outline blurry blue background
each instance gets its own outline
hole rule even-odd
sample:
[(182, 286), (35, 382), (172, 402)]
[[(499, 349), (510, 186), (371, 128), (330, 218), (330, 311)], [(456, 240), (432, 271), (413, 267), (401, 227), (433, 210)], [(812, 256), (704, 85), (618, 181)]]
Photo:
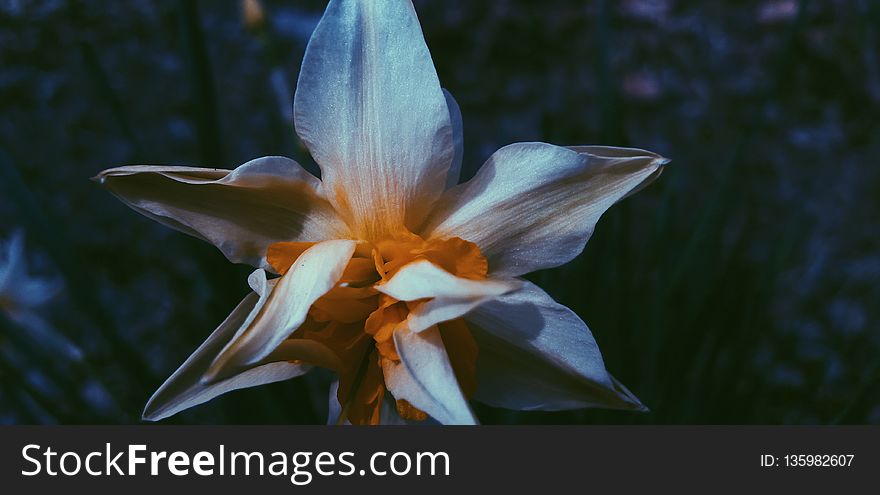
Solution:
[[(880, 423), (880, 231), (877, 220), (880, 193), (880, 3), (869, 0), (693, 2), (671, 0), (446, 2), (415, 2), (442, 83), (459, 101), (465, 121), (465, 178), (499, 147), (517, 141), (638, 146), (674, 159), (660, 180), (605, 214), (584, 254), (569, 265), (529, 276), (588, 322), (604, 354), (607, 367), (653, 410), (646, 414), (596, 410), (525, 414), (476, 406), (483, 423)], [(246, 268), (229, 264), (215, 248), (137, 215), (87, 179), (102, 169), (123, 164), (175, 164), (232, 168), (256, 156), (285, 154), (316, 170), (292, 130), (290, 105), (303, 48), (326, 3), (322, 1), (263, 1), (263, 19), (244, 19), (240, 2), (2, 0), (0, 4), (0, 239), (0, 267), (18, 263), (47, 300), (23, 312), (12, 288), (0, 300), (0, 423), (135, 423), (146, 400), (247, 292)], [(325, 421), (327, 374), (229, 394), (169, 420), (181, 423), (319, 423)], [(19, 262), (13, 239), (22, 234)]]

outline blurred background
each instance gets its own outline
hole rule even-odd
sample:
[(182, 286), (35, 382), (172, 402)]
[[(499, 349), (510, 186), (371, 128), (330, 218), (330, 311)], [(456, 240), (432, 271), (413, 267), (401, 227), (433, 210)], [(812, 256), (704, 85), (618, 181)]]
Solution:
[[(607, 368), (652, 409), (646, 414), (596, 410), (528, 414), (475, 405), (484, 423), (880, 423), (880, 167), (880, 2), (870, 0), (626, 1), (415, 1), (442, 84), (456, 96), (464, 115), (465, 179), (497, 148), (516, 141), (634, 146), (652, 150), (674, 159), (660, 180), (605, 214), (585, 252), (568, 266), (528, 276), (587, 321), (605, 356)], [(124, 164), (173, 164), (232, 168), (256, 156), (287, 155), (316, 170), (292, 130), (292, 95), (305, 44), (325, 5), (324, 0), (261, 1), (246, 12), (239, 1), (126, 1), (0, 0), (0, 423), (137, 423), (146, 400), (248, 292), (246, 267), (231, 265), (215, 248), (137, 215), (87, 179), (103, 169)], [(323, 423), (327, 412), (327, 373), (229, 394), (168, 420), (174, 423)]]

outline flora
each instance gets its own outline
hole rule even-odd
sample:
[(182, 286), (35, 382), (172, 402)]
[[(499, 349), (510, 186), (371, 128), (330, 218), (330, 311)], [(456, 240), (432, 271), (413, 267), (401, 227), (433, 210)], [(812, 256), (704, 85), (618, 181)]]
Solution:
[[(27, 339), (38, 343), (38, 345), (58, 356), (62, 356), (73, 361), (83, 360), (82, 350), (54, 327), (45, 315), (47, 305), (55, 298), (62, 288), (61, 280), (56, 277), (40, 277), (29, 273), (28, 259), (23, 230), (15, 229), (8, 240), (0, 239), (0, 318), (7, 318)], [(0, 339), (0, 355), (9, 352), (5, 347)]]
[(607, 372), (592, 333), (577, 316), (520, 275), (564, 264), (582, 251), (603, 211), (657, 177), (667, 160), (644, 150), (592, 146), (562, 147), (544, 143), (516, 143), (496, 151), (471, 180), (458, 185), (462, 153), (462, 117), (451, 94), (442, 90), (410, 0), (331, 0), (307, 47), (294, 99), (295, 130), (321, 169), (320, 181), (287, 157), (263, 157), (230, 171), (176, 166), (126, 166), (103, 171), (97, 179), (130, 207), (169, 226), (213, 243), (232, 261), (256, 266), (248, 281), (253, 290), (153, 396), (144, 410), (145, 419), (159, 420), (231, 390), (293, 378), (317, 365), (337, 372), (339, 379), (332, 391), (337, 422), (372, 424), (432, 418), (443, 423), (477, 423), (468, 400), (517, 409), (562, 409), (594, 406), (643, 410), (639, 400)]

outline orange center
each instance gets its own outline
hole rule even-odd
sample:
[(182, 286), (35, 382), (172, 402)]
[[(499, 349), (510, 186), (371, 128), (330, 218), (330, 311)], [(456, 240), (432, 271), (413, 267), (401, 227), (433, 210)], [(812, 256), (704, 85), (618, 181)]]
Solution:
[[(476, 245), (459, 238), (425, 240), (414, 234), (407, 234), (373, 243), (361, 241), (336, 286), (312, 305), (306, 321), (290, 338), (310, 339), (325, 345), (339, 358), (335, 371), (339, 374), (340, 382), (337, 398), (343, 406), (342, 420), (347, 419), (353, 424), (378, 424), (383, 400), (386, 392), (382, 370), (382, 360), (400, 361), (393, 340), (393, 331), (405, 321), (410, 311), (425, 301), (399, 301), (377, 291), (373, 285), (388, 280), (405, 265), (417, 260), (427, 260), (459, 277), (478, 280), (486, 279), (488, 264)], [(455, 319), (438, 325), (453, 370), (465, 396), (470, 398), (476, 389), (475, 373), (477, 346), (464, 319)], [(285, 274), (300, 255), (315, 243), (303, 242), (280, 242), (269, 246), (266, 260), (280, 274)], [(404, 419), (423, 420), (427, 415), (404, 400), (397, 400), (397, 411)]]

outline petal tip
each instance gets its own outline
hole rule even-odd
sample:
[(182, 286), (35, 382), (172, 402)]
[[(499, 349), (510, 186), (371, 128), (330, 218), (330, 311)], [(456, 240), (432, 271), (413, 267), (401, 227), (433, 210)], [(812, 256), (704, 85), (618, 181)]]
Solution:
[(155, 407), (152, 397), (145, 406), (141, 414), (141, 420), (149, 422), (157, 422), (167, 417), (167, 414), (162, 414), (162, 407)]
[(105, 185), (107, 176), (110, 169), (104, 170), (89, 178), (89, 180), (100, 185)]
[(646, 406), (625, 386), (615, 377), (609, 374), (610, 377), (615, 390), (620, 398), (626, 405), (625, 409), (631, 410), (636, 412), (645, 413), (650, 412), (650, 409)]
[(672, 160), (672, 159), (665, 157), (659, 157), (655, 159), (656, 166), (658, 171), (664, 169)]

